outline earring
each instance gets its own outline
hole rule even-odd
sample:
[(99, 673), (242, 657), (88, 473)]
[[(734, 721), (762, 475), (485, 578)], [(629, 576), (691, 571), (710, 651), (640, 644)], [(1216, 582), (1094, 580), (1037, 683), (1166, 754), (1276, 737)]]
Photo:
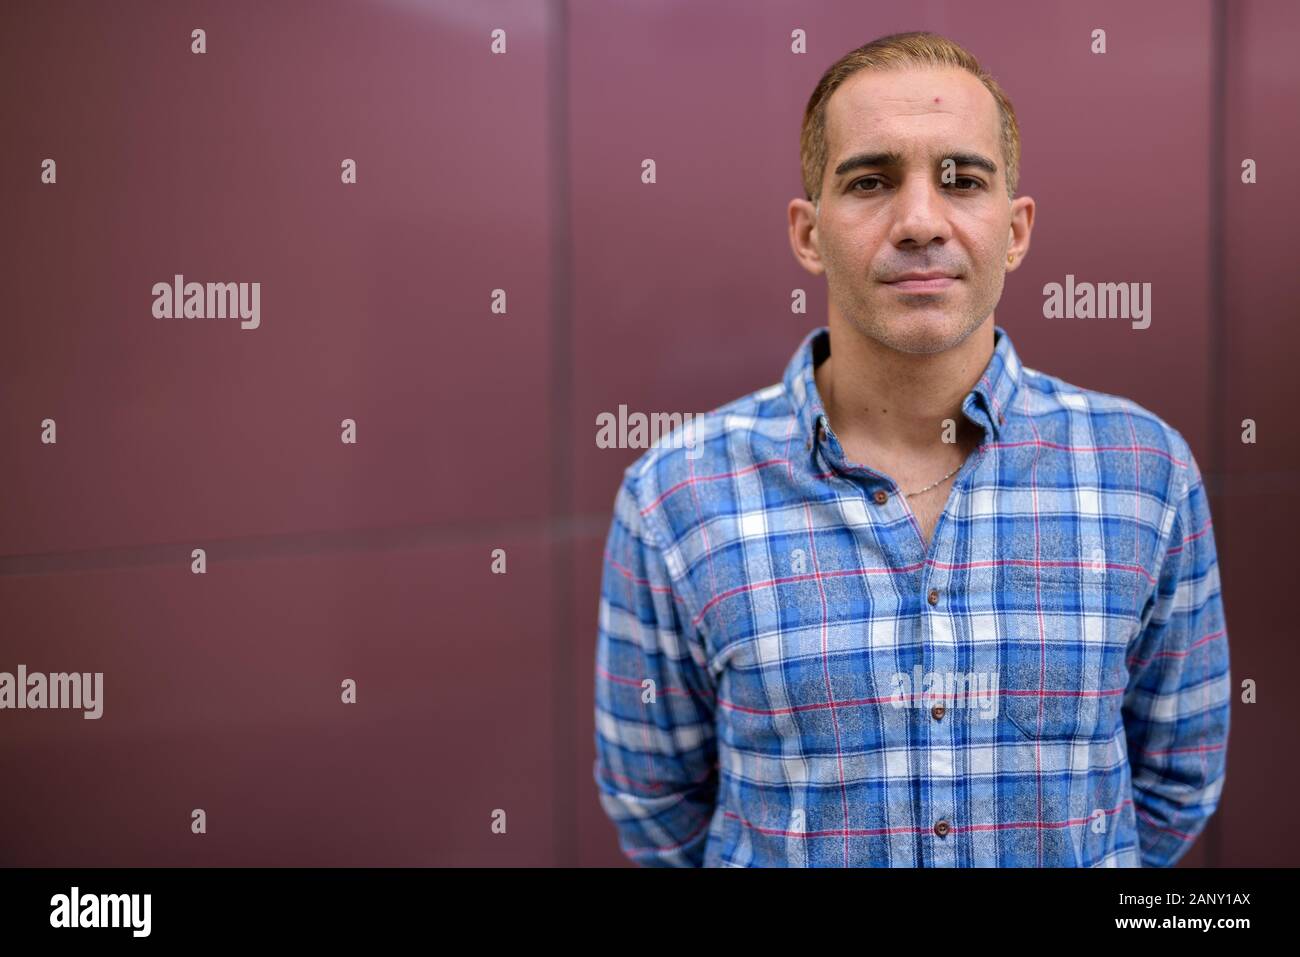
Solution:
[(1015, 258), (1014, 254), (1008, 254), (1007, 259), (1008, 264), (1013, 264)]

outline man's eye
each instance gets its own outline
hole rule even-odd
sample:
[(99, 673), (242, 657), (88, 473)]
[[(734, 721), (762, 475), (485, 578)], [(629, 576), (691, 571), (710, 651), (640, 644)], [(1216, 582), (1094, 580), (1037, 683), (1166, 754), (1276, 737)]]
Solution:
[[(859, 179), (853, 182), (850, 187), (850, 191), (867, 192), (880, 191), (876, 188), (884, 185), (878, 177), (871, 176)], [(959, 176), (954, 179), (953, 185), (960, 191), (969, 192), (977, 191), (984, 188), (982, 182), (974, 177), (966, 176)], [(864, 184), (868, 184), (869, 188), (858, 189)]]

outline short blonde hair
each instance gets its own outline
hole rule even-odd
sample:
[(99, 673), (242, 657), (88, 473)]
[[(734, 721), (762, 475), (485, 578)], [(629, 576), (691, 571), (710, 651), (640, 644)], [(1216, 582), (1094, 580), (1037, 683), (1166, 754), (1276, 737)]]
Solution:
[(826, 106), (831, 96), (849, 77), (862, 70), (884, 70), (911, 67), (956, 68), (969, 72), (982, 82), (996, 101), (1000, 116), (1001, 145), (1004, 156), (1008, 197), (1014, 197), (1018, 182), (1020, 154), (1019, 131), (1014, 109), (1009, 99), (993, 77), (983, 69), (973, 55), (956, 43), (936, 34), (925, 32), (908, 32), (881, 37), (844, 55), (823, 74), (806, 106), (801, 133), (801, 164), (804, 190), (808, 201), (819, 203), (823, 176), (828, 160), (826, 138)]

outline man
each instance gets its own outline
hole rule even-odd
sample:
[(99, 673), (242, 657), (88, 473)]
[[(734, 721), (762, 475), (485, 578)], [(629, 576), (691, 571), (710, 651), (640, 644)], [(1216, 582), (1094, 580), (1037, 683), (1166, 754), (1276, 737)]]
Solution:
[(1227, 639), (1207, 493), (1186, 440), (1163, 420), (1129, 400), (1083, 389), (1024, 366), (993, 314), (1005, 279), (1028, 251), (1035, 202), (1015, 195), (1020, 141), (1012, 104), (965, 49), (929, 33), (887, 36), (849, 54), (827, 71), (808, 103), (802, 137), (805, 199), (789, 203), (790, 242), (800, 264), (828, 281), (828, 326), (806, 336), (778, 383), (696, 419), (694, 436), (652, 448), (624, 473), (606, 546), (597, 648), (595, 782), (627, 856), (641, 864), (688, 866), (1169, 866), (1183, 855), (1216, 808), (1224, 779), (1230, 683)]

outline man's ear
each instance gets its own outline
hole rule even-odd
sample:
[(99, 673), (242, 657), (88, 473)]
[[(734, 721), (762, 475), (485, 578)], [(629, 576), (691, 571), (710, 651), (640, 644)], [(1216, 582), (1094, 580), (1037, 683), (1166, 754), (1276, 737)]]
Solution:
[(1035, 213), (1035, 202), (1031, 197), (1021, 196), (1011, 202), (1011, 219), (1009, 229), (1009, 243), (1007, 252), (1008, 258), (1007, 271), (1011, 272), (1018, 268), (1028, 252)]
[(792, 199), (788, 207), (789, 237), (792, 251), (798, 263), (808, 272), (813, 275), (822, 275), (826, 270), (820, 254), (817, 233), (819, 210), (812, 202), (802, 199)]

